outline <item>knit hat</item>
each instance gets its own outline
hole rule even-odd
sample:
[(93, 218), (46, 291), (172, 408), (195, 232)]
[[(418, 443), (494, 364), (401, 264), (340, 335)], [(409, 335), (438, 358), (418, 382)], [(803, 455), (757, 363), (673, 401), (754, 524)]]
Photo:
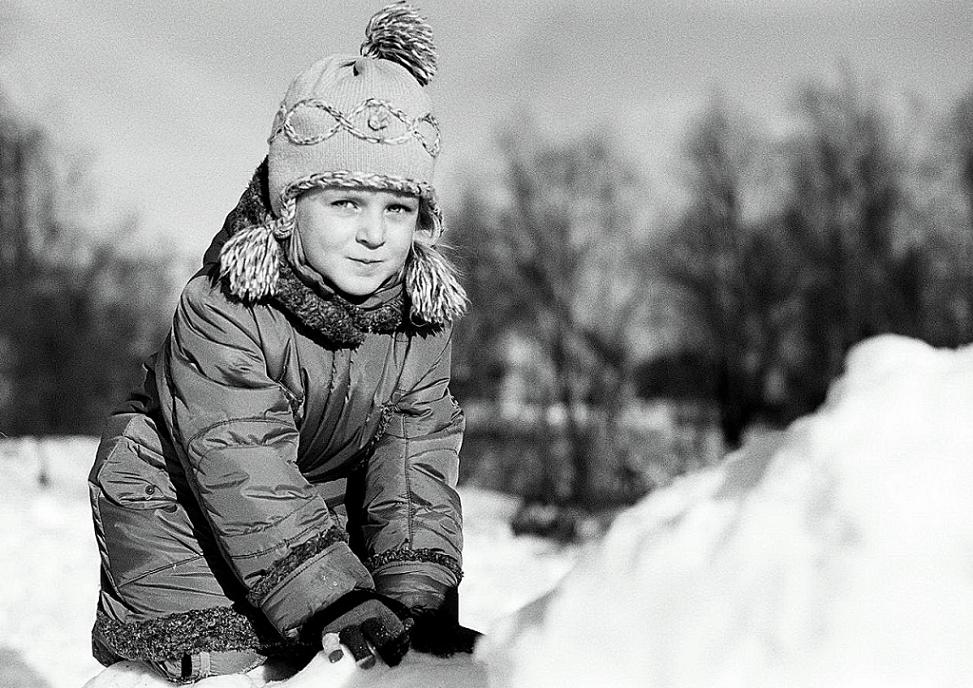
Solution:
[[(420, 221), (428, 223), (435, 239), (444, 230), (442, 216), (432, 181), (435, 161), (440, 152), (440, 130), (424, 87), (436, 72), (436, 55), (430, 27), (414, 8), (400, 0), (376, 13), (367, 24), (360, 55), (332, 55), (312, 64), (293, 80), (276, 114), (268, 141), (268, 187), (272, 211), (262, 223), (238, 232), (224, 246), (220, 255), (221, 271), (231, 293), (250, 303), (275, 293), (280, 261), (285, 259), (279, 243), (288, 241), (294, 229), (297, 196), (310, 189), (331, 186), (367, 188), (412, 194), (420, 198)], [(466, 296), (451, 266), (434, 247), (416, 242), (406, 264), (405, 287), (412, 317), (433, 324), (444, 324), (458, 317), (466, 308)]]

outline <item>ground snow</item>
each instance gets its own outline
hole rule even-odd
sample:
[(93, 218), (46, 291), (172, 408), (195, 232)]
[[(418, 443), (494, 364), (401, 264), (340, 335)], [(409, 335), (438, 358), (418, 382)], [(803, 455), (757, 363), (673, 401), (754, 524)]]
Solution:
[(973, 675), (973, 506), (973, 346), (951, 352), (899, 337), (883, 336), (857, 346), (849, 357), (847, 374), (834, 386), (824, 408), (780, 434), (751, 443), (719, 467), (687, 477), (620, 516), (596, 551), (585, 557), (551, 595), (504, 622), (478, 650), (494, 688), (557, 686), (775, 686), (969, 686)]
[[(406, 655), (401, 664), (392, 669), (379, 662), (369, 670), (359, 670), (348, 653), (341, 661), (331, 664), (323, 654), (317, 655), (308, 666), (295, 675), (292, 671), (282, 670), (286, 678), (275, 677), (276, 671), (268, 672), (264, 666), (250, 673), (208, 678), (191, 684), (197, 688), (488, 688), (485, 667), (468, 655), (461, 655), (447, 660), (413, 652)], [(83, 688), (172, 688), (172, 684), (137, 663), (123, 662), (110, 667), (86, 684)]]
[[(573, 556), (538, 541), (514, 539), (504, 521), (516, 504), (508, 497), (465, 491), (467, 547), (463, 621), (490, 631), (474, 657), (447, 661), (410, 654), (401, 668), (358, 671), (347, 660), (331, 666), (322, 659), (275, 688), (450, 686), (529, 688), (571, 686), (654, 687), (967, 686), (973, 673), (973, 654), (967, 650), (973, 631), (973, 459), (973, 347), (941, 351), (902, 337), (883, 336), (857, 346), (849, 357), (847, 374), (834, 386), (825, 407), (782, 432), (754, 440), (722, 465), (684, 478), (629, 509), (549, 594), (493, 623), (554, 584)], [(0, 645), (19, 650), (27, 671), (37, 671), (54, 686), (77, 686), (97, 669), (83, 653), (94, 596), (96, 566), (86, 510), (76, 485), (39, 496), (22, 465), (12, 478), (1, 461), (0, 508), (5, 556), (0, 589)], [(150, 678), (120, 666), (102, 675), (90, 688), (151, 688)], [(237, 676), (200, 682), (202, 688), (250, 688), (270, 678)]]
[[(0, 446), (0, 565), (0, 646), (7, 650), (7, 659), (0, 668), (0, 685), (9, 688), (54, 686), (76, 688), (101, 667), (91, 657), (89, 639), (98, 580), (98, 557), (87, 502), (86, 474), (94, 455), (95, 441), (88, 439), (71, 439), (50, 442), (4, 441)], [(9, 675), (13, 666), (20, 666), (25, 677), (14, 684)], [(42, 471), (47, 477), (49, 489), (41, 489), (37, 482)]]

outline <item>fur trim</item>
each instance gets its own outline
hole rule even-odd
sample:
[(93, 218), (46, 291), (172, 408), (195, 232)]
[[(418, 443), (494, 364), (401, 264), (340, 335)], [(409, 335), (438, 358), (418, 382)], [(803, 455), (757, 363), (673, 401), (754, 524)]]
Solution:
[(157, 618), (126, 622), (115, 621), (102, 611), (98, 610), (92, 633), (96, 659), (107, 666), (121, 659), (142, 660), (165, 660), (203, 652), (212, 652), (254, 650), (266, 655), (289, 654), (307, 651), (306, 646), (283, 639), (265, 623), (229, 607), (213, 607), (172, 614)]
[(391, 333), (400, 329), (403, 323), (404, 300), (401, 294), (375, 308), (367, 309), (355, 306), (335, 293), (326, 298), (313, 291), (301, 280), (286, 261), (281, 261), (279, 268), (279, 276), (276, 292), (270, 299), (271, 303), (290, 315), (314, 337), (319, 337), (328, 345), (344, 347), (356, 347), (362, 343), (367, 333)]
[(253, 605), (258, 608), (266, 596), (282, 581), (291, 573), (307, 561), (323, 552), (334, 544), (347, 541), (344, 531), (336, 526), (331, 526), (325, 533), (319, 534), (311, 539), (294, 547), (289, 553), (275, 563), (271, 569), (250, 592), (247, 596), (248, 601)]
[(444, 567), (456, 576), (457, 584), (463, 579), (463, 572), (456, 559), (437, 550), (429, 549), (401, 549), (387, 551), (371, 557), (364, 562), (367, 569), (373, 573), (383, 566), (397, 562), (418, 562), (433, 563)]

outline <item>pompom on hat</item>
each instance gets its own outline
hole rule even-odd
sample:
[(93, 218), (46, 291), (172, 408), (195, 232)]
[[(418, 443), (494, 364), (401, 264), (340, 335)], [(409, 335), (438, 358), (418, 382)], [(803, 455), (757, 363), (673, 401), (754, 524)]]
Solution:
[[(263, 223), (235, 233), (220, 253), (221, 273), (231, 293), (250, 303), (275, 293), (279, 261), (284, 260), (280, 243), (288, 240), (294, 228), (296, 199), (301, 192), (320, 187), (353, 187), (402, 192), (420, 197), (432, 222), (434, 238), (443, 231), (442, 215), (432, 182), (435, 163), (441, 148), (439, 125), (424, 87), (436, 73), (436, 55), (430, 27), (413, 7), (400, 0), (375, 13), (367, 25), (360, 55), (332, 55), (312, 64), (293, 80), (276, 114), (268, 141), (268, 189), (272, 212)], [(415, 244), (407, 263), (405, 288), (411, 302), (411, 317), (437, 326), (456, 319), (466, 309), (466, 296), (450, 264), (433, 246)]]

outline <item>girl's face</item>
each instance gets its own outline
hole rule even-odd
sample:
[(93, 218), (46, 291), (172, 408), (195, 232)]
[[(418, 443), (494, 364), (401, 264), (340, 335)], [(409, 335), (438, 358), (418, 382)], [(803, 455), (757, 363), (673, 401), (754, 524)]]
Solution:
[(296, 199), (296, 230), (299, 234), (307, 263), (334, 287), (347, 295), (361, 297), (371, 294), (400, 273), (408, 256), (416, 229), (419, 213), (419, 199), (415, 196), (386, 191), (326, 187), (305, 192)]

